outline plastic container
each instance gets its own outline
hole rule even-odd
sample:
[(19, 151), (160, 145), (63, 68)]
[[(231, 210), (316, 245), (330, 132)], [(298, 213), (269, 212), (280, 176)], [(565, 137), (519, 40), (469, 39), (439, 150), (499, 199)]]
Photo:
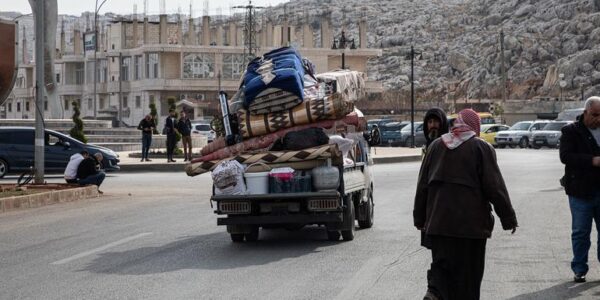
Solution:
[[(246, 183), (247, 194), (269, 194), (269, 172), (256, 172), (252, 173), (244, 172), (244, 176)], [(248, 166), (246, 169), (247, 170), (252, 166), (256, 164), (256, 163)], [(260, 164), (267, 166), (262, 163), (257, 163)]]
[(331, 159), (327, 159), (327, 165), (319, 167), (313, 169), (312, 174), (312, 183), (315, 190), (320, 191), (331, 190), (335, 190), (339, 187), (340, 183), (340, 176), (339, 169), (331, 165)]
[(306, 171), (296, 171), (291, 174), (287, 174), (283, 176), (269, 176), (269, 193), (291, 193), (312, 192), (312, 182), (310, 173)]

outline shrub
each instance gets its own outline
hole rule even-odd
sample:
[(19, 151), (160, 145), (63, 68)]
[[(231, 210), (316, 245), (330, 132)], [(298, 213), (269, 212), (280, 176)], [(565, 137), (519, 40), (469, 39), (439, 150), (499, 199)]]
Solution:
[(87, 143), (87, 139), (83, 131), (83, 122), (81, 118), (80, 117), (80, 110), (78, 102), (74, 101), (72, 103), (73, 110), (73, 114), (72, 119), (74, 123), (74, 127), (71, 129), (69, 133), (71, 137), (84, 143)]

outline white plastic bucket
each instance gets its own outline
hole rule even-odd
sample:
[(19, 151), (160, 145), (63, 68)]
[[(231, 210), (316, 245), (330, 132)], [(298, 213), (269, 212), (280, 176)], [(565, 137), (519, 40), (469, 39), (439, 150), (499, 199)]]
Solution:
[(245, 173), (244, 176), (246, 180), (247, 194), (269, 194), (269, 189), (268, 180), (269, 172), (257, 172), (255, 173)]

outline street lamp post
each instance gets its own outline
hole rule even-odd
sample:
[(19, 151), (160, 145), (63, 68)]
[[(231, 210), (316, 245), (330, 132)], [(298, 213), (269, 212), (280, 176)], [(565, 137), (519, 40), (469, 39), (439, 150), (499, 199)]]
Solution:
[(93, 92), (94, 96), (93, 105), (94, 112), (93, 113), (93, 118), (97, 120), (97, 73), (98, 69), (97, 64), (98, 36), (97, 38), (98, 32), (97, 22), (98, 20), (98, 13), (101, 8), (106, 2), (108, 0), (103, 0), (98, 7), (98, 0), (95, 1), (94, 25), (94, 74), (93, 79), (94, 77)]
[(564, 109), (563, 89), (564, 88), (565, 88), (567, 84), (567, 83), (564, 79), (564, 75), (565, 74), (561, 73), (559, 75), (560, 82), (559, 80), (560, 91), (560, 95), (561, 111), (565, 110)]
[(410, 54), (411, 64), (411, 148), (415, 148), (415, 131), (414, 125), (415, 105), (415, 101), (414, 82), (415, 84), (414, 75), (414, 63), (415, 55), (420, 53), (415, 52), (414, 47), (415, 46), (411, 46)]

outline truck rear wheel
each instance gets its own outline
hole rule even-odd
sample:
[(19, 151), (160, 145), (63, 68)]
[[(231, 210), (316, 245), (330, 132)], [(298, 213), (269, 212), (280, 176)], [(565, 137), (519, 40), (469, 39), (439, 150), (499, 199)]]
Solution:
[(231, 235), (230, 233), (231, 239), (234, 243), (239, 243), (244, 241), (244, 234), (236, 234), (232, 233)]
[(353, 201), (351, 196), (347, 196), (346, 201), (346, 210), (344, 214), (344, 223), (348, 229), (344, 230), (341, 231), (341, 234), (344, 241), (351, 241), (354, 239), (355, 223), (355, 213)]
[(358, 221), (359, 227), (364, 229), (366, 228), (370, 228), (373, 226), (374, 220), (374, 208), (373, 195), (372, 191), (368, 191), (369, 195), (368, 202), (364, 203), (361, 211), (364, 215), (364, 217), (362, 221), (360, 217)]

